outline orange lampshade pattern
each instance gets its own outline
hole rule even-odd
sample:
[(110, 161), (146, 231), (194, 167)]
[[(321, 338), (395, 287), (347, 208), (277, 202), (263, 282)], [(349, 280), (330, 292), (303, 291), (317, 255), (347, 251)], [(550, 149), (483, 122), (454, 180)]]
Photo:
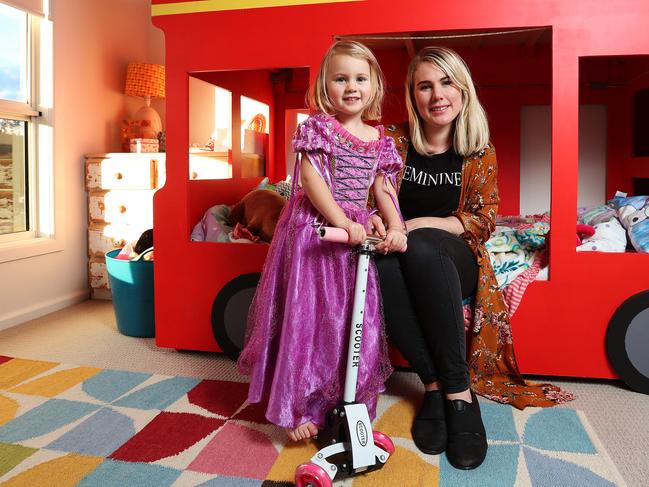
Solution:
[(165, 68), (163, 65), (143, 63), (129, 63), (127, 70), (125, 93), (128, 96), (142, 97), (165, 98)]

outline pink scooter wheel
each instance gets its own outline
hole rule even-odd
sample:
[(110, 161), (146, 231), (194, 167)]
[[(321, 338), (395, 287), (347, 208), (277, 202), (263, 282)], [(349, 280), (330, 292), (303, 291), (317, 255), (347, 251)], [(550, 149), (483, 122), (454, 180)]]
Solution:
[(390, 456), (394, 453), (395, 449), (394, 445), (392, 441), (388, 436), (381, 432), (377, 431), (373, 431), (373, 437), (375, 445), (387, 452)]
[(295, 478), (296, 487), (332, 487), (332, 481), (325, 471), (319, 466), (313, 463), (306, 463), (301, 465), (296, 469)]

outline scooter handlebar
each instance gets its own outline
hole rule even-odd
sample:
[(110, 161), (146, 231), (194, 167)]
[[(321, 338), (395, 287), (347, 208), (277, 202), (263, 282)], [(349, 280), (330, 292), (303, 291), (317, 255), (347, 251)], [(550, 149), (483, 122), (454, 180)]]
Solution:
[(325, 226), (319, 228), (318, 232), (321, 239), (325, 241), (337, 243), (348, 243), (349, 237), (347, 231), (341, 228), (333, 227), (323, 227)]
[[(318, 229), (319, 236), (322, 240), (330, 242), (339, 243), (349, 243), (349, 236), (346, 230), (336, 227), (329, 227), (323, 226)], [(378, 237), (371, 236), (367, 236), (365, 242), (371, 244), (375, 244), (383, 240)]]

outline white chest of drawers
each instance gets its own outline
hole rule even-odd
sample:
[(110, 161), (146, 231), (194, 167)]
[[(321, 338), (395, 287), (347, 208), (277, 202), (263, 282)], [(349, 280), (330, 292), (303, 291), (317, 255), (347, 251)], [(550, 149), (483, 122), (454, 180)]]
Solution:
[(165, 153), (105, 153), (85, 155), (85, 178), (88, 197), (88, 267), (89, 285), (93, 298), (106, 299), (111, 298), (105, 264), (104, 254), (112, 249), (121, 247), (130, 241), (137, 240), (144, 231), (153, 227), (153, 195), (157, 189), (163, 185)]

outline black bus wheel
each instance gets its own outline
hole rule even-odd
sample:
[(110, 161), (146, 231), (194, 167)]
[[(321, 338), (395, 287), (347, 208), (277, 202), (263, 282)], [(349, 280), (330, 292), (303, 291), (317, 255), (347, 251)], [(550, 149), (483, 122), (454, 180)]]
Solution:
[(232, 360), (236, 361), (243, 347), (245, 335), (248, 312), (251, 303), (260, 277), (260, 273), (251, 273), (238, 276), (227, 283), (218, 293), (213, 303), (211, 319), (214, 338), (221, 349)]
[(649, 394), (649, 290), (631, 296), (618, 307), (610, 321), (606, 335), (606, 348), (609, 359), (615, 371), (630, 388), (638, 392)]

